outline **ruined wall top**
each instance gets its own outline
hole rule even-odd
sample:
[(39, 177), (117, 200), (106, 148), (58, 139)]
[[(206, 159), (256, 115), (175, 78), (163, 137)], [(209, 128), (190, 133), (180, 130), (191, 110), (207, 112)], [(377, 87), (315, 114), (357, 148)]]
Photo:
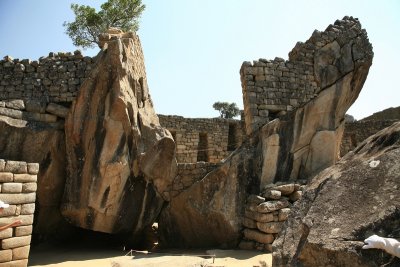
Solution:
[(273, 60), (260, 59), (252, 63), (244, 62), (240, 70), (243, 93), (243, 97), (246, 126), (246, 131), (249, 135), (255, 130), (269, 121), (303, 105), (315, 97), (318, 93), (331, 85), (341, 77), (353, 70), (356, 65), (365, 60), (372, 61), (373, 53), (366, 32), (356, 18), (346, 16), (341, 20), (337, 20), (333, 25), (329, 25), (324, 32), (315, 30), (312, 35), (305, 43), (299, 41), (289, 54), (289, 61), (278, 57)]

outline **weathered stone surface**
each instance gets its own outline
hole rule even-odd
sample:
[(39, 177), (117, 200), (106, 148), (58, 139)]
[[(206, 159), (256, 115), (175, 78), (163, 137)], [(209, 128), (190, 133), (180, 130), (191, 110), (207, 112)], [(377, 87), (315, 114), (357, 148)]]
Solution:
[(28, 259), (30, 248), (30, 246), (23, 246), (25, 247), (20, 247), (12, 249), (12, 260), (17, 260)]
[(238, 246), (240, 249), (247, 250), (253, 250), (255, 247), (255, 242), (253, 241), (242, 240), (239, 244)]
[[(321, 172), (311, 180), (301, 199), (295, 203), (286, 225), (280, 236), (274, 243), (273, 266), (381, 266), (386, 263), (390, 266), (399, 266), (400, 262), (398, 257), (390, 261), (391, 256), (379, 250), (362, 250), (363, 240), (373, 234), (379, 234), (386, 237), (397, 237), (398, 233), (400, 203), (398, 196), (400, 192), (400, 181), (398, 175), (400, 171), (400, 121), (370, 137), (335, 165)], [(379, 161), (378, 165), (370, 165), (370, 161)]]
[(274, 220), (274, 216), (273, 213), (260, 213), (255, 211), (251, 211), (246, 209), (245, 212), (245, 216), (258, 222), (270, 222)]
[(249, 204), (253, 204), (257, 205), (262, 203), (265, 202), (265, 198), (257, 195), (252, 195), (254, 194), (250, 195), (247, 199), (247, 203)]
[[(346, 17), (346, 19), (340, 22), (341, 31), (338, 31), (340, 42), (333, 41), (315, 52), (314, 57), (314, 71), (319, 84), (318, 95), (311, 101), (290, 113), (262, 127), (263, 158), (271, 158), (268, 151), (272, 149), (276, 150), (276, 144), (270, 145), (267, 140), (272, 136), (279, 135), (279, 151), (273, 160), (268, 160), (268, 164), (263, 163), (263, 173), (269, 174), (262, 178), (267, 182), (290, 181), (301, 179), (308, 179), (323, 169), (335, 163), (338, 159), (340, 143), (344, 125), (344, 116), (347, 110), (356, 99), (366, 79), (373, 55), (372, 48), (365, 31), (361, 29), (360, 23), (355, 19)], [(348, 50), (350, 46), (356, 43), (361, 55), (356, 60)], [(348, 32), (354, 32), (351, 36)]]
[(281, 198), (281, 193), (282, 195), (281, 191), (277, 190), (266, 190), (266, 192), (262, 195), (268, 200), (276, 200)]
[(278, 200), (274, 201), (269, 201), (262, 203), (257, 206), (257, 212), (264, 213), (268, 213), (277, 210), (285, 208), (289, 206), (289, 202), (285, 200)]
[(273, 234), (278, 233), (282, 230), (283, 223), (281, 222), (269, 222), (265, 223), (257, 222), (257, 228), (261, 231), (265, 233), (269, 233)]
[(244, 226), (248, 228), (257, 228), (257, 222), (254, 220), (247, 217), (243, 217), (242, 223), (243, 225)]
[(244, 210), (244, 204), (246, 201), (246, 189), (250, 191), (260, 187), (256, 180), (252, 180), (254, 167), (251, 159), (254, 155), (253, 147), (249, 145), (242, 147), (237, 150), (230, 156), (228, 161), (215, 170), (206, 175), (202, 180), (192, 185), (190, 188), (173, 198), (162, 212), (160, 216), (159, 224), (160, 242), (168, 246), (179, 247), (206, 247), (211, 246), (232, 247), (236, 247), (241, 236), (242, 222), (241, 218)]
[(46, 111), (59, 117), (66, 118), (68, 113), (69, 109), (63, 106), (53, 103), (49, 103), (46, 108)]
[[(61, 199), (64, 188), (66, 171), (65, 166), (65, 141), (64, 132), (54, 125), (34, 122), (28, 122), (20, 120), (16, 120), (0, 116), (0, 158), (27, 162), (29, 163), (19, 167), (13, 167), (13, 171), (18, 171), (24, 173), (28, 172), (29, 175), (22, 174), (19, 178), (26, 178), (29, 180), (36, 180), (37, 175), (37, 194), (35, 221), (35, 233), (39, 234), (44, 238), (48, 235), (55, 237), (60, 237), (63, 233), (67, 235), (70, 227), (62, 217), (59, 208)], [(34, 192), (36, 185), (30, 185), (27, 183), (23, 185), (24, 194)], [(0, 173), (0, 180), (4, 182), (4, 174), (9, 178), (11, 173)], [(7, 179), (10, 182), (14, 180)]]
[[(318, 65), (320, 78), (326, 85), (322, 87), (317, 85), (313, 62), (318, 50), (324, 46), (318, 46), (315, 38), (310, 38), (307, 44), (296, 46), (290, 54), (290, 60), (282, 62), (280, 59), (264, 62), (262, 67), (244, 63), (241, 69), (241, 75), (244, 98), (246, 129), (250, 139), (246, 141), (227, 158), (220, 167), (210, 173), (185, 191), (172, 198), (160, 217), (160, 232), (162, 243), (174, 246), (190, 246), (194, 247), (215, 246), (233, 246), (238, 243), (239, 231), (247, 194), (259, 194), (261, 189), (270, 183), (303, 180), (307, 180), (321, 170), (333, 164), (337, 160), (345, 113), (358, 96), (372, 63), (372, 47), (358, 20), (346, 17), (340, 24), (335, 37), (341, 40), (336, 42), (344, 52), (334, 59), (340, 66), (334, 63), (338, 73), (329, 73), (331, 65), (323, 63)], [(275, 81), (278, 85), (293, 86), (297, 90), (310, 86), (311, 90), (302, 92), (305, 100), (300, 102), (301, 106), (297, 109), (290, 105), (285, 105), (287, 114), (280, 114), (278, 118), (262, 117), (260, 111), (270, 108), (269, 116), (278, 116), (277, 111), (283, 109), (257, 103), (268, 103), (274, 96), (257, 98), (257, 94), (268, 93), (262, 90), (273, 86)], [(353, 59), (348, 52), (348, 44), (357, 44), (358, 56)], [(268, 204), (261, 204), (259, 212), (268, 212), (288, 206), (273, 207)], [(307, 46), (313, 47), (308, 56), (301, 56)], [(323, 35), (327, 37), (332, 34), (329, 26)], [(279, 221), (278, 213), (273, 216), (275, 221)], [(274, 119), (259, 130), (269, 119)], [(254, 211), (253, 203), (247, 208)], [(295, 81), (305, 79), (301, 85)], [(294, 93), (289, 89), (285, 86), (284, 90)], [(286, 101), (283, 96), (277, 100)], [(325, 149), (319, 149), (322, 142)], [(333, 38), (324, 43), (334, 42)], [(349, 72), (350, 65), (354, 65), (353, 69)], [(286, 81), (280, 81), (282, 76)], [(342, 70), (348, 71), (342, 74)]]
[(129, 34), (114, 38), (106, 44), (98, 56), (97, 65), (83, 84), (66, 120), (65, 126), (68, 170), (69, 175), (67, 179), (61, 207), (62, 213), (71, 224), (87, 229), (109, 233), (130, 233), (134, 236), (141, 233), (144, 228), (154, 222), (160, 211), (164, 201), (161, 195), (171, 183), (174, 177), (176, 166), (174, 141), (169, 132), (160, 127), (148, 90), (143, 56), (139, 39), (135, 34)]
[(260, 243), (267, 244), (273, 243), (274, 237), (272, 234), (268, 234), (261, 232), (257, 230), (245, 229), (243, 233), (245, 238), (250, 240), (254, 240)]

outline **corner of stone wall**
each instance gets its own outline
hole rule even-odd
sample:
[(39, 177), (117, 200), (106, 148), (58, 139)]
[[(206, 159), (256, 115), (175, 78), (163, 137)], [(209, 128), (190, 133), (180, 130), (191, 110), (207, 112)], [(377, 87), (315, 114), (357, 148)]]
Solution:
[(28, 259), (30, 248), (33, 220), (35, 208), (35, 204), (37, 185), (37, 176), (39, 169), (39, 163), (29, 163), (18, 161), (12, 161), (0, 159), (0, 200), (10, 205), (4, 209), (0, 215), (0, 227), (18, 220), (22, 222), (19, 226), (6, 229), (0, 232), (1, 245), (0, 250), (0, 267), (20, 266), (25, 267), (28, 265)]

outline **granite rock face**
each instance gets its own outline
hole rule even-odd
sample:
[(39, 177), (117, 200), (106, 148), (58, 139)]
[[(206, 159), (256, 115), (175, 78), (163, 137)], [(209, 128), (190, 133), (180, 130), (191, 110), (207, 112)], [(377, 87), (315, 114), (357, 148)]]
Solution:
[[(250, 138), (217, 168), (184, 192), (173, 198), (162, 212), (159, 223), (162, 242), (176, 246), (186, 246), (197, 247), (214, 246), (231, 247), (236, 246), (240, 238), (246, 198), (248, 194), (258, 194), (267, 184), (308, 179), (323, 169), (334, 164), (338, 157), (340, 142), (343, 130), (344, 118), (346, 111), (356, 99), (366, 79), (372, 60), (373, 52), (365, 31), (356, 19), (346, 17), (345, 19), (329, 26), (325, 32), (314, 32), (313, 36), (304, 44), (299, 42), (290, 54), (289, 61), (277, 59), (252, 66), (244, 62), (241, 70), (247, 132)], [(313, 96), (299, 108), (287, 114), (276, 109), (276, 105), (259, 105), (258, 102), (268, 101), (270, 95), (260, 96), (251, 90), (264, 93), (263, 89), (258, 90), (257, 84), (263, 88), (271, 85), (282, 86), (291, 80), (284, 76), (285, 70), (289, 76), (294, 78), (291, 89), (276, 89), (297, 94), (307, 85), (314, 84)], [(267, 122), (269, 112), (260, 112), (261, 108), (267, 108), (272, 112), (280, 112), (279, 118), (273, 120), (259, 129), (260, 116), (265, 116)], [(307, 83), (297, 85), (294, 81), (306, 79)], [(285, 105), (285, 111), (291, 111)], [(324, 38), (324, 43), (319, 41)]]
[[(366, 33), (362, 28), (357, 19), (348, 18), (328, 27), (326, 32), (330, 35), (332, 29), (336, 29), (336, 38), (321, 48), (316, 50), (313, 57), (314, 67), (314, 77), (319, 86), (315, 92), (319, 94), (310, 101), (289, 114), (276, 119), (262, 127), (261, 131), (264, 163), (261, 178), (261, 187), (277, 181), (293, 181), (301, 179), (308, 179), (322, 170), (338, 161), (341, 140), (344, 128), (344, 118), (346, 112), (358, 97), (368, 74), (369, 68), (372, 63), (373, 52)], [(313, 36), (323, 34), (314, 32)], [(312, 42), (312, 38), (305, 44)]]
[(350, 152), (335, 165), (321, 172), (311, 180), (302, 198), (294, 206), (287, 222), (283, 230), (273, 246), (273, 266), (379, 266), (399, 266), (400, 262), (398, 258), (392, 259), (390, 255), (379, 250), (362, 250), (363, 240), (374, 234), (386, 237), (398, 237), (400, 221), (400, 201), (398, 197), (400, 193), (400, 182), (399, 178), (400, 168), (400, 123), (398, 122), (370, 137), (358, 146), (354, 151)]
[(134, 236), (140, 233), (142, 229), (155, 221), (165, 200), (161, 195), (170, 184), (175, 175), (176, 166), (174, 142), (169, 132), (161, 127), (148, 91), (143, 55), (138, 37), (132, 33), (116, 34), (103, 35), (103, 49), (98, 56), (97, 65), (81, 87), (78, 96), (67, 117), (65, 129), (66, 135), (67, 169), (68, 173), (61, 210), (65, 218), (74, 225), (91, 230), (109, 233), (130, 233)]

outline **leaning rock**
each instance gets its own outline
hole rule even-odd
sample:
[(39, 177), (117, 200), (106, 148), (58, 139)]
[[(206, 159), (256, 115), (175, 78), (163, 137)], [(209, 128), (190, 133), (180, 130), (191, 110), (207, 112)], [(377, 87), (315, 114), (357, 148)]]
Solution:
[[(292, 51), (286, 64), (298, 64), (302, 65), (304, 59), (301, 54), (310, 47), (314, 53), (311, 57), (313, 76), (316, 85), (313, 99), (284, 116), (273, 120), (261, 128), (261, 141), (263, 149), (263, 157), (261, 180), (261, 188), (270, 183), (293, 181), (305, 179), (306, 180), (335, 163), (338, 159), (341, 139), (344, 127), (344, 115), (357, 98), (367, 77), (373, 56), (372, 46), (369, 42), (366, 31), (362, 29), (358, 20), (351, 17), (346, 17), (333, 25), (327, 28), (325, 32), (318, 32), (304, 43), (299, 43)], [(246, 80), (246, 73), (255, 67), (243, 64), (241, 71), (241, 75), (244, 93), (254, 87), (254, 80)], [(250, 122), (249, 129), (253, 126), (258, 126), (257, 121)], [(246, 118), (253, 118), (249, 110)], [(260, 117), (253, 117), (260, 120)]]
[[(399, 177), (400, 169), (400, 122), (398, 122), (370, 137), (335, 165), (321, 172), (311, 180), (301, 199), (294, 206), (285, 227), (278, 238), (274, 243), (273, 266), (352, 266), (356, 267), (367, 266), (380, 266), (390, 263), (386, 266), (400, 266), (400, 260), (380, 250), (362, 250), (363, 240), (375, 233), (385, 237), (398, 237), (400, 221), (400, 181)], [(380, 161), (379, 165), (375, 167), (368, 165), (372, 161)]]
[(171, 183), (175, 173), (176, 166), (174, 141), (169, 132), (161, 127), (148, 92), (143, 55), (139, 39), (135, 34), (115, 34), (106, 44), (98, 56), (97, 65), (83, 84), (66, 120), (65, 125), (68, 168), (68, 174), (61, 210), (65, 218), (74, 225), (91, 230), (109, 233), (131, 233), (135, 238), (147, 226), (153, 223), (158, 216), (164, 202), (162, 194)]

